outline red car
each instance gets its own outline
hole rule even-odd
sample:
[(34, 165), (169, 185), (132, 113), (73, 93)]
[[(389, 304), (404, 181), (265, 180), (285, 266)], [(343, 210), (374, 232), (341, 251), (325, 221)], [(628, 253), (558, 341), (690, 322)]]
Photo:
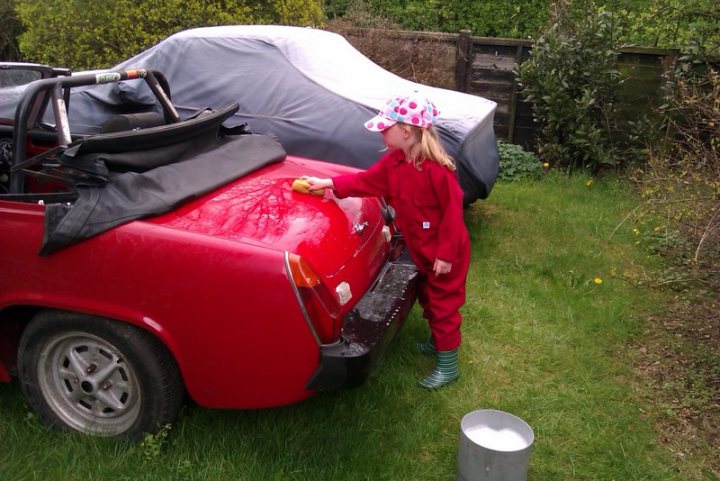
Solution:
[[(77, 75), (53, 75), (26, 85), (14, 119), (6, 119), (0, 127), (6, 153), (0, 161), (0, 258), (4, 267), (0, 283), (0, 381), (9, 382), (16, 374), (30, 406), (49, 425), (96, 435), (138, 437), (174, 420), (186, 393), (199, 405), (211, 408), (261, 408), (297, 402), (320, 390), (361, 385), (403, 323), (415, 299), (417, 273), (392, 222), (392, 210), (379, 199), (336, 199), (329, 190), (323, 197), (297, 193), (290, 188), (293, 179), (303, 174), (329, 176), (354, 170), (350, 167), (288, 156), (273, 138), (249, 133), (247, 127), (225, 128), (222, 122), (238, 108), (234, 105), (218, 111), (204, 110), (182, 120), (174, 108), (162, 73), (142, 69)], [(120, 112), (106, 122), (103, 133), (79, 138), (68, 130), (66, 101), (69, 88), (118, 81), (145, 82), (157, 98), (162, 112)]]

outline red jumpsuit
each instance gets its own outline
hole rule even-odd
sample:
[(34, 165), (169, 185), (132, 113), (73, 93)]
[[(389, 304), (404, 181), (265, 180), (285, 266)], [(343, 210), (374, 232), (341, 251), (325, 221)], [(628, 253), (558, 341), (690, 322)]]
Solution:
[[(366, 171), (355, 174), (342, 175), (332, 178), (336, 197), (363, 196), (384, 197), (396, 210), (396, 224), (404, 236), (411, 256), (420, 271), (422, 279), (418, 300), (423, 309), (423, 315), (428, 321), (437, 351), (455, 350), (461, 342), (460, 328), (462, 319), (459, 309), (465, 302), (465, 285), (470, 259), (470, 247), (469, 236), (463, 220), (462, 192), (454, 172), (431, 160), (423, 161), (420, 170), (406, 160), (402, 150), (392, 150)], [(432, 271), (436, 258), (453, 264), (450, 272), (436, 276)]]

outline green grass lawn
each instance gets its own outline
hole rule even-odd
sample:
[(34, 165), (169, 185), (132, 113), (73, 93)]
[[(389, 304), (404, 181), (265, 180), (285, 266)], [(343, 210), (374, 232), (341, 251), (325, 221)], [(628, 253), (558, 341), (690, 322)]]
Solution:
[(528, 477), (529, 481), (588, 480), (699, 480), (709, 461), (703, 455), (681, 458), (661, 442), (656, 426), (661, 412), (654, 404), (644, 382), (632, 370), (633, 346), (647, 327), (645, 319), (666, 303), (662, 293), (634, 288), (621, 279), (623, 273), (653, 270), (657, 263), (636, 244), (631, 225), (619, 224), (636, 205), (631, 193), (617, 181), (549, 175), (545, 180), (498, 184), (489, 200), (477, 203), (465, 213), (473, 244), (473, 262), (469, 278), (459, 382), (435, 393), (416, 388), (416, 381), (430, 368), (430, 360), (414, 352), (415, 342), (426, 339), (427, 329), (416, 308), (376, 374), (362, 387), (351, 391), (322, 393), (300, 404), (272, 410), (248, 411), (217, 411), (188, 405), (171, 429), (137, 444), (47, 431), (25, 407), (17, 382), (0, 386), (0, 480), (455, 480), (460, 418), (474, 409), (487, 408), (505, 410), (525, 419), (533, 428), (536, 436)]

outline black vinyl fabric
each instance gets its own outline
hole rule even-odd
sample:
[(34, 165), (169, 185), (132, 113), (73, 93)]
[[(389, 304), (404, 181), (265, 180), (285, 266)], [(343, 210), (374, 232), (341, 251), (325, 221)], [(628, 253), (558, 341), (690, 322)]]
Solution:
[[(227, 134), (231, 131), (221, 124), (239, 109), (237, 103), (216, 111), (204, 108), (191, 118), (181, 122), (135, 130), (92, 136), (66, 150), (60, 160), (63, 165), (80, 170), (92, 175), (103, 175), (107, 170), (143, 172), (159, 166), (174, 163), (179, 159), (186, 158), (188, 149), (198, 150), (194, 144), (206, 142), (209, 137), (202, 139), (203, 134), (211, 131), (215, 133)], [(110, 122), (115, 118), (124, 118), (124, 115), (112, 117)], [(239, 133), (250, 133), (241, 128)], [(201, 148), (212, 148), (206, 145)]]
[(123, 157), (127, 166), (127, 156), (133, 157), (133, 162), (138, 163), (155, 155), (165, 156), (174, 160), (144, 171), (126, 170), (122, 172), (114, 172), (108, 168), (109, 176), (104, 184), (97, 185), (77, 184), (78, 199), (72, 204), (51, 204), (46, 207), (45, 234), (40, 252), (40, 256), (46, 256), (60, 249), (89, 238), (132, 220), (163, 214), (190, 200), (197, 198), (262, 167), (283, 160), (286, 154), (281, 145), (275, 140), (267, 136), (250, 134), (240, 135), (228, 135), (220, 126), (189, 139), (149, 151), (119, 152), (99, 156), (97, 152), (91, 153), (92, 161), (88, 161), (80, 155), (76, 160), (79, 165), (84, 163), (91, 166), (116, 164), (115, 158)]

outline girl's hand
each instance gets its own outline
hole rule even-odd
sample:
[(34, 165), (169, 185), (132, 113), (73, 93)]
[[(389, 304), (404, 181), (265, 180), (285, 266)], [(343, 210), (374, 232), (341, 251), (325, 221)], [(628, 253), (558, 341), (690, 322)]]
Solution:
[(440, 259), (436, 259), (434, 264), (433, 271), (436, 276), (443, 274), (446, 274), (450, 272), (452, 268), (452, 264), (448, 262), (444, 261)]
[(301, 176), (300, 178), (309, 184), (309, 190), (318, 190), (326, 188), (334, 189), (332, 179), (326, 178), (320, 178), (308, 176)]

